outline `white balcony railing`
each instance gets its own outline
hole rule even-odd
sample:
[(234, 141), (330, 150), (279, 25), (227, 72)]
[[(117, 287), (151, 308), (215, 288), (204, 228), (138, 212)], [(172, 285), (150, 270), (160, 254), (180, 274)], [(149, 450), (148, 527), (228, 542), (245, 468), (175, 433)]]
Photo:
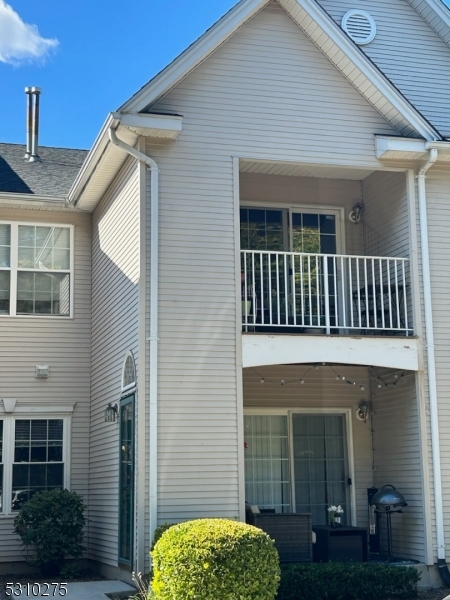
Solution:
[(292, 253), (264, 251), (241, 251), (241, 274), (242, 314), (243, 326), (246, 331), (257, 331), (266, 328), (296, 328), (300, 330), (316, 329), (328, 333), (343, 333), (357, 330), (362, 333), (381, 332), (407, 336), (413, 334), (409, 292), (409, 260), (401, 258)]

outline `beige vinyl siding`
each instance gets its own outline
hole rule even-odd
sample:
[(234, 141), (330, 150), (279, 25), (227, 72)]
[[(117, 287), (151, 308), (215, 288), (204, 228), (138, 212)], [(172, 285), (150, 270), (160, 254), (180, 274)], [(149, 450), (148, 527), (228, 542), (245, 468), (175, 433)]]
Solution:
[(159, 487), (159, 518), (161, 522), (204, 516), (236, 517), (239, 513), (238, 486), (238, 422), (236, 360), (236, 287), (235, 254), (238, 250), (235, 237), (232, 156), (376, 167), (373, 134), (394, 131), (314, 46), (285, 12), (274, 3), (251, 20), (151, 110), (183, 114), (183, 131), (176, 144), (147, 143), (146, 150), (158, 163), (160, 170), (160, 256)]
[[(352, 410), (351, 420), (353, 443), (353, 453), (355, 464), (355, 477), (353, 482), (356, 492), (356, 514), (358, 526), (366, 526), (368, 517), (367, 502), (367, 489), (373, 485), (372, 460), (372, 444), (370, 424), (359, 421), (356, 417), (356, 411), (360, 400), (370, 401), (370, 373), (368, 368), (343, 365), (332, 367), (341, 375), (353, 382), (357, 382), (357, 386), (350, 386), (344, 381), (336, 381), (336, 373), (329, 366), (322, 366), (307, 372), (312, 367), (308, 365), (299, 365), (285, 366), (260, 367), (256, 369), (244, 369), (244, 408), (270, 408), (296, 410), (305, 408), (322, 410), (339, 408)], [(306, 383), (302, 386), (299, 380), (303, 377)], [(283, 378), (288, 383), (282, 387), (281, 383)], [(261, 384), (261, 377), (265, 377), (266, 383)], [(362, 384), (364, 391), (359, 388)]]
[(374, 40), (361, 48), (425, 117), (444, 135), (450, 135), (450, 119), (448, 113), (448, 107), (450, 100), (450, 48), (437, 34), (416, 10), (405, 0), (365, 0), (363, 4), (358, 0), (317, 0), (340, 26), (343, 16), (351, 9), (363, 9), (372, 15), (377, 25), (377, 34)]
[[(447, 223), (450, 217), (448, 172), (434, 168), (428, 175), (426, 181), (431, 284), (433, 319), (434, 325), (436, 370), (441, 460), (445, 534), (447, 540), (450, 535), (450, 439), (448, 433), (450, 426), (450, 377), (449, 373), (450, 353), (450, 281), (448, 274), (448, 258), (450, 254), (450, 240)], [(431, 468), (432, 464), (431, 446), (429, 442), (430, 485), (433, 485)], [(428, 422), (428, 439), (431, 440), (429, 426)], [(426, 390), (428, 398), (428, 388)]]
[[(393, 553), (421, 562), (425, 561), (425, 541), (423, 483), (421, 469), (421, 457), (419, 439), (419, 419), (415, 377), (415, 373), (406, 373), (405, 377), (400, 380), (397, 386), (379, 389), (376, 385), (372, 385), (375, 473), (375, 484), (378, 489), (387, 484), (393, 485), (405, 496), (408, 506), (403, 513), (392, 516), (393, 538)], [(392, 383), (395, 372), (378, 368), (377, 373), (384, 381)], [(382, 530), (385, 535), (386, 521), (382, 518)]]
[[(1, 219), (35, 223), (74, 224), (74, 264), (74, 318), (28, 317), (0, 317), (0, 365), (1, 371), (0, 398), (17, 398), (17, 407), (22, 403), (50, 405), (68, 402), (76, 403), (72, 417), (71, 442), (71, 489), (83, 495), (88, 504), (89, 422), (90, 378), (90, 324), (91, 270), (91, 216), (76, 212), (47, 210), (2, 210)], [(19, 539), (12, 531), (14, 517), (0, 516), (0, 562), (23, 561), (23, 555)], [(46, 380), (36, 380), (34, 366), (47, 363), (50, 367), (50, 378)]]
[(360, 181), (328, 179), (241, 173), (240, 178), (240, 187), (241, 205), (246, 207), (246, 202), (257, 203), (257, 202), (296, 207), (308, 207), (344, 209), (344, 219), (345, 239), (341, 241), (344, 249), (342, 253), (357, 255), (363, 254), (363, 239), (362, 228), (350, 224), (347, 217), (355, 204), (362, 201), (362, 185)]
[(119, 424), (104, 423), (104, 411), (109, 402), (119, 402), (121, 394), (122, 365), (127, 353), (132, 350), (139, 370), (138, 355), (138, 330), (139, 244), (139, 175), (136, 161), (130, 158), (124, 165), (97, 208), (93, 216), (93, 255), (92, 268), (93, 278), (92, 301), (92, 387), (91, 402), (90, 525), (89, 557), (112, 566), (118, 566), (118, 536)]

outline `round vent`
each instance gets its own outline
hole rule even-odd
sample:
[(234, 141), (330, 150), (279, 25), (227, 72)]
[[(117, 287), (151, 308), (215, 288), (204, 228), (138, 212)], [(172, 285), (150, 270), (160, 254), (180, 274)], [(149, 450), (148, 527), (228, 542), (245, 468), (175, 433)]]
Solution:
[(376, 32), (376, 23), (370, 14), (365, 11), (359, 10), (351, 10), (344, 15), (342, 22), (342, 27), (352, 40), (359, 45), (364, 45), (370, 43), (375, 38)]

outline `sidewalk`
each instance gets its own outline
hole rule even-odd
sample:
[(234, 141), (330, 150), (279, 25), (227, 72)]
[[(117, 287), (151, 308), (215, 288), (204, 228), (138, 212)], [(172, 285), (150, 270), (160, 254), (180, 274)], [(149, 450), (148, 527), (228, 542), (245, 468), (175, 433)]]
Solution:
[(89, 582), (76, 582), (67, 584), (67, 594), (62, 597), (57, 589), (55, 597), (53, 594), (53, 589), (49, 590), (45, 593), (47, 589), (42, 589), (40, 595), (28, 595), (25, 586), (21, 596), (17, 596), (13, 595), (12, 598), (27, 598), (49, 596), (55, 599), (60, 598), (64, 598), (68, 600), (109, 600), (105, 594), (130, 591), (131, 592), (136, 592), (136, 589), (121, 581), (93, 581)]

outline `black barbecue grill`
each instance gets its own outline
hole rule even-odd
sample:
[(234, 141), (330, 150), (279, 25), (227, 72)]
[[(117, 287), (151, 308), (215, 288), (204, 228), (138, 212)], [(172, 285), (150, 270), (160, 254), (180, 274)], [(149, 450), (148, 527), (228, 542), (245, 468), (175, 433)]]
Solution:
[(388, 558), (390, 559), (392, 555), (392, 539), (391, 516), (395, 513), (403, 513), (402, 509), (408, 505), (403, 495), (397, 491), (395, 487), (391, 485), (386, 485), (372, 497), (370, 504), (375, 507), (375, 511), (381, 515), (386, 515), (387, 528)]

